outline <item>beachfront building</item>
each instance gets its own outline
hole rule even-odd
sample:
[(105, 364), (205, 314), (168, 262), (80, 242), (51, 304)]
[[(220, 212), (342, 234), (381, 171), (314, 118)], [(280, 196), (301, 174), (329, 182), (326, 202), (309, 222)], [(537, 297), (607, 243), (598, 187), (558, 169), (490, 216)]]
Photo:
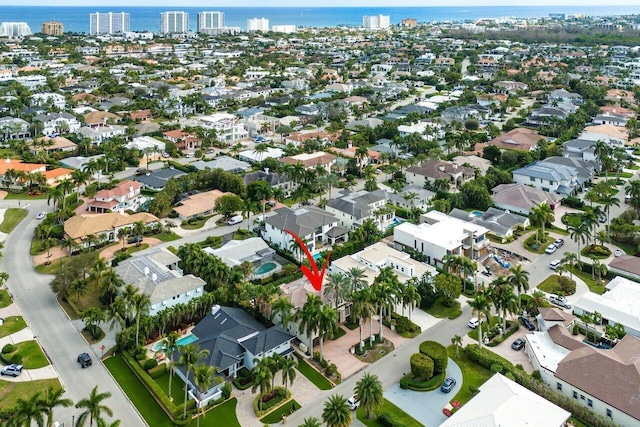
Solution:
[(367, 15), (363, 16), (363, 28), (371, 30), (376, 30), (385, 29), (390, 27), (390, 15), (385, 15), (379, 14), (381, 15)]
[(41, 28), (41, 33), (51, 36), (62, 36), (64, 33), (64, 26), (61, 22), (57, 22), (53, 20), (49, 22), (42, 23)]
[(127, 32), (130, 32), (130, 14), (123, 12), (118, 13), (114, 12), (98, 12), (90, 14), (90, 35), (109, 35)]
[(188, 32), (189, 28), (189, 13), (182, 11), (169, 11), (160, 13), (160, 33), (165, 34), (184, 33)]
[(269, 19), (265, 18), (253, 18), (247, 20), (247, 32), (269, 32)]

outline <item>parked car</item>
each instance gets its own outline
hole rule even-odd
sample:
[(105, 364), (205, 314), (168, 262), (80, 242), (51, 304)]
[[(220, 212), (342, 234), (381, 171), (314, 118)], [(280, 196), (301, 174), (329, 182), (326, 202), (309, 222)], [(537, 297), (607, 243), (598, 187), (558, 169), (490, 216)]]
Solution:
[(276, 201), (268, 201), (267, 204), (268, 205), (271, 207), (275, 207), (277, 203)]
[(617, 249), (614, 251), (614, 255), (615, 257), (619, 257), (623, 254), (621, 250)]
[(23, 368), (23, 366), (18, 364), (12, 364), (4, 367), (0, 372), (1, 376), (11, 376), (15, 377), (19, 376), (22, 372)]
[(480, 323), (478, 318), (476, 317), (472, 317), (468, 323), (468, 327), (474, 329), (478, 327)]
[(170, 156), (170, 154), (166, 152), (164, 152), (163, 154), (162, 152), (162, 157), (165, 158), (169, 158)]
[(136, 236), (129, 238), (127, 241), (128, 244), (135, 244), (139, 243), (143, 241), (143, 237), (141, 236)]
[(520, 317), (519, 315), (519, 319), (528, 331), (534, 331), (536, 328), (535, 324), (525, 317), (521, 315)]
[(231, 217), (227, 223), (227, 225), (231, 226), (234, 225), (241, 223), (244, 219), (242, 215), (236, 215), (232, 217)]
[(77, 360), (80, 364), (83, 369), (92, 365), (92, 360), (89, 354), (87, 353), (80, 353), (82, 354), (78, 355)]
[(187, 153), (185, 157), (188, 158), (193, 158), (195, 157), (195, 153)]
[(453, 388), (456, 384), (456, 380), (454, 378), (448, 377), (447, 377), (442, 384), (440, 388), (442, 392), (447, 393), (449, 393)]
[(559, 260), (553, 260), (549, 265), (550, 269), (555, 270), (561, 263), (561, 261)]
[(512, 343), (511, 348), (514, 350), (518, 351), (525, 347), (525, 342), (522, 338), (518, 338)]
[(545, 250), (545, 253), (548, 254), (554, 254), (557, 249), (557, 248), (554, 244), (550, 244)]
[(348, 399), (347, 404), (352, 411), (357, 409), (359, 406), (359, 401), (357, 400), (355, 395), (353, 396), (352, 396)]
[(46, 214), (45, 212), (39, 212), (36, 217), (37, 220), (41, 220), (45, 218)]
[(486, 276), (488, 277), (492, 275), (492, 274), (491, 270), (489, 266), (486, 266), (482, 272), (481, 273)]
[(554, 246), (555, 244), (556, 248), (559, 248), (564, 245), (564, 240), (560, 238), (559, 238), (554, 241)]
[(601, 217), (600, 216), (598, 220), (600, 223), (604, 223), (603, 224), (607, 222), (607, 220), (606, 216), (602, 216)]
[(570, 309), (571, 305), (564, 296), (553, 294), (551, 294), (548, 299), (553, 304), (560, 307)]

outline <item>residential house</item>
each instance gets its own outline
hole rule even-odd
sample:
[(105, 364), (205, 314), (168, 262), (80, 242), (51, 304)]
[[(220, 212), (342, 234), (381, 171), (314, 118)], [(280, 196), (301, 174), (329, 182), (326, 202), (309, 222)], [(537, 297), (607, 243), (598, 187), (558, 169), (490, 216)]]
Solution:
[(566, 157), (572, 157), (579, 158), (583, 159), (587, 161), (597, 161), (598, 159), (596, 153), (596, 145), (597, 141), (593, 140), (581, 139), (574, 139), (568, 141), (563, 144), (563, 155)]
[(46, 164), (39, 164), (25, 163), (21, 160), (7, 158), (0, 161), (0, 181), (3, 182), (3, 186), (7, 188), (13, 188), (20, 189), (29, 183), (29, 177), (21, 178), (17, 178), (15, 175), (16, 172), (29, 174), (40, 173), (44, 174), (46, 171)]
[(288, 195), (297, 188), (297, 184), (292, 181), (287, 175), (278, 173), (271, 172), (267, 167), (263, 172), (262, 170), (246, 173), (243, 178), (244, 184), (247, 185), (255, 181), (266, 181), (272, 189), (278, 188), (282, 189), (286, 196)]
[(137, 211), (140, 207), (141, 201), (143, 198), (140, 191), (142, 186), (139, 182), (127, 180), (118, 184), (112, 189), (103, 189), (97, 192), (93, 200), (86, 201), (87, 211), (97, 213), (118, 212), (122, 213), (126, 210)]
[(640, 407), (637, 403), (637, 394), (640, 387), (640, 367), (637, 355), (640, 354), (640, 339), (630, 334), (621, 339), (612, 349), (605, 350), (597, 349), (574, 338), (564, 326), (556, 325), (545, 332), (535, 332), (525, 335), (526, 342), (525, 351), (534, 367), (541, 375), (542, 381), (575, 403), (582, 405), (599, 415), (618, 425), (631, 426), (640, 426)]
[(17, 118), (6, 116), (4, 117), (0, 117), (0, 137), (4, 141), (15, 139), (23, 139), (27, 138), (31, 136), (30, 124), (21, 118)]
[(147, 150), (151, 150), (155, 154), (165, 152), (166, 147), (165, 142), (149, 136), (139, 136), (134, 138), (124, 146), (130, 149), (137, 149), (143, 152), (143, 153)]
[(490, 160), (474, 155), (460, 155), (453, 158), (452, 162), (460, 166), (464, 166), (473, 168), (480, 176), (484, 176), (492, 165)]
[(475, 179), (475, 173), (473, 169), (469, 167), (461, 166), (455, 163), (437, 160), (432, 159), (424, 162), (420, 165), (415, 165), (406, 169), (406, 176), (408, 183), (420, 187), (424, 187), (427, 182), (432, 183), (436, 180), (440, 179), (444, 179), (448, 181), (456, 188), (469, 181)]
[(318, 141), (320, 145), (325, 146), (331, 141), (334, 142), (339, 138), (336, 136), (323, 131), (317, 132), (312, 132), (306, 131), (304, 132), (294, 132), (284, 137), (284, 145), (288, 145), (290, 144), (296, 147), (298, 147), (305, 144), (307, 141), (314, 140)]
[(254, 163), (258, 163), (268, 158), (279, 159), (284, 156), (284, 152), (281, 148), (266, 147), (266, 151), (256, 151), (255, 149), (249, 150), (245, 150), (238, 153), (239, 159), (250, 162)]
[(192, 153), (201, 146), (202, 142), (196, 135), (182, 131), (181, 129), (176, 129), (169, 131), (163, 132), (163, 137), (168, 140), (176, 144), (177, 148), (185, 153)]
[(266, 241), (283, 249), (299, 252), (297, 245), (293, 239), (285, 230), (290, 231), (299, 236), (306, 245), (308, 250), (313, 253), (320, 251), (326, 245), (333, 245), (339, 240), (348, 241), (348, 230), (338, 226), (338, 219), (332, 214), (313, 206), (308, 206), (294, 210), (284, 207), (275, 210), (275, 215), (267, 217), (265, 221), (265, 227), (261, 235)]
[(385, 191), (385, 195), (387, 200), (387, 204), (399, 207), (410, 211), (413, 208), (418, 208), (423, 211), (429, 210), (431, 200), (435, 197), (436, 193), (417, 186), (408, 185), (399, 192), (389, 192)]
[(431, 211), (422, 216), (424, 223), (417, 225), (406, 222), (394, 227), (394, 241), (397, 249), (410, 248), (419, 252), (427, 257), (427, 263), (442, 267), (446, 255), (462, 255), (472, 259), (477, 259), (488, 253), (488, 240), (485, 235), (490, 231), (482, 226), (452, 217), (437, 211)]
[(201, 217), (205, 217), (213, 215), (215, 212), (215, 206), (218, 199), (226, 195), (230, 195), (233, 193), (223, 192), (217, 189), (201, 193), (193, 194), (179, 201), (178, 205), (175, 206), (173, 210), (177, 213), (180, 219), (185, 220)]
[(596, 125), (600, 125), (609, 124), (620, 127), (625, 127), (628, 120), (628, 118), (623, 115), (619, 114), (611, 113), (604, 113), (595, 116), (591, 121)]
[[(129, 228), (133, 227), (135, 223), (140, 221), (144, 223), (146, 227), (155, 227), (159, 220), (157, 217), (148, 213), (138, 213), (131, 215), (110, 212), (112, 213), (94, 214), (78, 214), (68, 219), (64, 224), (64, 229), (65, 237), (74, 240), (82, 248), (86, 248), (95, 245), (98, 241), (115, 242), (118, 240), (118, 231), (123, 228)], [(93, 237), (93, 239), (88, 239), (88, 237)]]
[(514, 182), (518, 184), (525, 184), (547, 192), (554, 192), (566, 196), (571, 195), (578, 191), (581, 186), (578, 180), (578, 172), (575, 168), (544, 161), (537, 161), (529, 165), (518, 169), (512, 172)]
[[(223, 378), (235, 378), (239, 370), (244, 367), (251, 370), (256, 359), (262, 359), (277, 354), (284, 356), (289, 356), (294, 352), (290, 342), (296, 337), (276, 326), (267, 329), (264, 325), (239, 308), (223, 307), (216, 305), (211, 308), (211, 313), (198, 323), (191, 331), (196, 346), (201, 350), (208, 350), (208, 355), (202, 362), (217, 368), (217, 374), (221, 376), (210, 389), (203, 393), (198, 392), (194, 379), (192, 370), (186, 378), (186, 368), (181, 365), (176, 365), (176, 374), (188, 385), (190, 398), (196, 399), (198, 407), (202, 407), (210, 401), (221, 397), (221, 388), (226, 383)], [(179, 354), (175, 354), (174, 360), (179, 359)]]
[(624, 147), (624, 146), (628, 140), (628, 132), (623, 128), (609, 124), (603, 124), (605, 125), (586, 126), (578, 138), (581, 139), (595, 141), (603, 141), (613, 148), (618, 147)]
[(530, 129), (522, 128), (516, 128), (508, 132), (500, 135), (488, 142), (486, 145), (495, 146), (501, 149), (506, 149), (529, 152), (534, 151), (537, 149), (539, 141), (544, 138), (537, 133), (537, 132)]
[(45, 106), (50, 105), (55, 108), (62, 110), (66, 109), (66, 100), (64, 96), (58, 93), (46, 92), (48, 93), (38, 93), (31, 95), (31, 106)]
[[(268, 246), (266, 242), (260, 237), (254, 237), (243, 240), (231, 240), (219, 248), (215, 249), (208, 247), (202, 250), (210, 255), (218, 257), (224, 264), (231, 268), (240, 266), (245, 262), (250, 262), (253, 267), (251, 275), (252, 278), (265, 278), (282, 270), (282, 263), (275, 260), (275, 250)], [(269, 269), (267, 267), (274, 267)]]
[(544, 159), (545, 162), (553, 163), (570, 167), (575, 168), (578, 174), (578, 183), (581, 185), (588, 183), (593, 179), (600, 170), (599, 162), (590, 160), (587, 160), (575, 157), (552, 156)]
[(325, 210), (333, 214), (338, 220), (338, 226), (352, 230), (362, 225), (367, 220), (373, 220), (382, 232), (395, 220), (394, 210), (383, 215), (378, 215), (378, 210), (384, 207), (386, 203), (385, 191), (379, 190), (368, 192), (363, 190), (359, 191), (354, 191), (342, 190), (337, 197), (328, 200)]
[(87, 127), (94, 128), (108, 126), (116, 124), (121, 120), (121, 117), (115, 114), (111, 113), (107, 111), (91, 111), (93, 112), (86, 113), (83, 118), (84, 122)]
[(192, 299), (203, 295), (206, 282), (202, 279), (191, 274), (185, 275), (179, 266), (180, 258), (164, 248), (156, 248), (149, 252), (142, 253), (135, 253), (133, 257), (120, 262), (115, 268), (116, 273), (125, 283), (134, 285), (142, 294), (148, 295), (151, 303), (149, 314), (153, 317), (163, 310), (179, 304), (186, 304)]
[(33, 154), (37, 154), (39, 151), (43, 150), (48, 153), (69, 153), (73, 152), (77, 149), (77, 145), (68, 139), (64, 137), (59, 136), (54, 138), (47, 137), (37, 138), (30, 145), (30, 150)]
[(65, 168), (56, 168), (48, 170), (41, 172), (45, 179), (45, 184), (52, 187), (58, 185), (62, 181), (66, 179), (71, 179), (71, 175), (73, 170)]
[(556, 427), (565, 427), (571, 413), (547, 400), (499, 373), (497, 373), (479, 387), (479, 392), (468, 402), (450, 416), (440, 427), (475, 427), (480, 425), (489, 427), (498, 426), (525, 427), (535, 426)]
[(528, 87), (525, 83), (513, 81), (499, 81), (493, 84), (495, 94), (496, 93), (508, 95), (517, 95), (519, 92), (526, 91)]
[(536, 318), (539, 330), (545, 332), (557, 325), (568, 329), (578, 317), (566, 312), (562, 309), (554, 307), (550, 308), (543, 307), (539, 307), (539, 312)]
[(126, 127), (117, 125), (113, 125), (109, 126), (104, 126), (93, 128), (86, 127), (82, 127), (77, 130), (77, 133), (82, 136), (91, 140), (92, 143), (98, 145), (104, 141), (120, 135), (125, 135)]
[(580, 94), (576, 93), (571, 93), (564, 89), (558, 89), (551, 92), (548, 97), (548, 102), (553, 104), (554, 103), (564, 103), (577, 105), (581, 105), (583, 102), (583, 98)]
[(640, 281), (640, 264), (637, 257), (624, 254), (620, 256), (615, 258), (609, 262), (609, 271), (629, 277), (636, 280)]
[(213, 169), (221, 169), (226, 172), (235, 173), (241, 173), (251, 169), (251, 165), (249, 163), (238, 160), (228, 156), (219, 156), (207, 161), (200, 160), (190, 163), (190, 166), (194, 167), (199, 170)]
[(523, 184), (500, 184), (492, 189), (493, 193), (492, 200), (495, 206), (502, 209), (522, 214), (528, 216), (532, 211), (535, 206), (545, 203), (549, 205), (554, 210), (560, 203), (562, 199), (559, 195), (545, 191)]
[(519, 228), (524, 229), (530, 225), (529, 218), (521, 215), (516, 214), (511, 212), (490, 207), (483, 213), (478, 211), (474, 211), (470, 213), (466, 211), (458, 209), (454, 209), (448, 214), (452, 217), (480, 225), (488, 229), (493, 234), (504, 240), (512, 236), (515, 230)]
[(336, 161), (336, 156), (322, 151), (312, 153), (304, 153), (292, 156), (283, 157), (278, 160), (285, 165), (301, 165), (307, 170), (319, 167), (324, 168), (327, 172), (331, 172), (332, 167)]
[(220, 141), (224, 142), (228, 144), (233, 144), (249, 137), (248, 131), (245, 129), (244, 125), (235, 115), (227, 113), (217, 113), (211, 115), (199, 117), (199, 120), (203, 123), (202, 127), (206, 129), (214, 129), (216, 133), (216, 138)]
[(434, 122), (421, 121), (415, 124), (403, 125), (398, 126), (399, 137), (406, 137), (413, 134), (417, 134), (423, 139), (430, 141), (439, 140), (444, 138), (444, 130), (441, 124)]
[(573, 104), (559, 104), (555, 105), (545, 105), (539, 108), (533, 109), (527, 118), (526, 123), (532, 126), (543, 126), (552, 123), (554, 120), (559, 121), (565, 120), (569, 115), (575, 112), (576, 108)]
[(43, 126), (42, 133), (47, 136), (51, 136), (55, 134), (59, 134), (75, 132), (79, 129), (81, 125), (76, 118), (76, 117), (68, 113), (63, 112), (61, 113), (52, 113), (44, 115), (36, 115), (33, 120), (41, 122)]

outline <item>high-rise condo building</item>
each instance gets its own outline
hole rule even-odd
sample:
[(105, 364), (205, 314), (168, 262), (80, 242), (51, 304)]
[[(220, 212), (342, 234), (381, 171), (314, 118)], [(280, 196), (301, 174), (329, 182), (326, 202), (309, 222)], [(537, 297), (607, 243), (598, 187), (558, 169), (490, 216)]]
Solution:
[(189, 30), (189, 13), (182, 11), (169, 11), (160, 13), (160, 33), (164, 34), (181, 33), (187, 33)]
[(247, 20), (247, 32), (255, 32), (259, 31), (264, 32), (269, 32), (269, 19), (265, 18), (253, 18)]
[(205, 11), (198, 13), (197, 32), (200, 33), (212, 35), (213, 34), (219, 34), (223, 32), (225, 27), (224, 22), (224, 13), (219, 11)]
[(371, 16), (367, 15), (368, 16), (363, 16), (363, 27), (366, 29), (378, 30), (379, 29), (385, 29), (390, 27), (390, 15), (375, 15)]
[(115, 13), (117, 12), (109, 12), (105, 13), (98, 12), (90, 14), (90, 35), (125, 33), (130, 31), (130, 14), (123, 12)]
[(42, 23), (41, 28), (41, 33), (51, 36), (62, 36), (64, 32), (64, 27), (62, 23), (53, 20), (51, 21)]
[(13, 38), (18, 38), (26, 36), (32, 34), (29, 25), (25, 22), (2, 22), (0, 25), (0, 36), (4, 37)]

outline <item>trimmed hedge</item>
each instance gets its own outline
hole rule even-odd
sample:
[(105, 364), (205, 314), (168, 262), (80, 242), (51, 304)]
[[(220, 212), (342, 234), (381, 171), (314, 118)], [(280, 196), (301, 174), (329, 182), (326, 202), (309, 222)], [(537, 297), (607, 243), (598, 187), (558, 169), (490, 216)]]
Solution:
[(502, 372), (513, 371), (515, 370), (514, 365), (506, 359), (485, 348), (481, 348), (476, 344), (470, 344), (465, 347), (466, 356), (469, 360), (480, 365), (489, 370), (491, 370), (492, 365), (498, 364), (503, 366)]
[(6, 354), (14, 352), (16, 349), (16, 347), (12, 344), (8, 343), (10, 344), (7, 344), (3, 347), (1, 352), (2, 354)]
[(433, 341), (425, 341), (420, 344), (419, 349), (420, 353), (432, 359), (434, 366), (434, 373), (438, 374), (442, 372), (445, 372), (448, 364), (448, 356), (446, 348), (441, 344), (437, 342)]
[(428, 380), (432, 378), (434, 374), (434, 361), (430, 357), (425, 355), (421, 353), (414, 353), (410, 359), (411, 371), (414, 377), (418, 378), (422, 380)]
[(461, 314), (462, 316), (462, 311), (460, 310), (453, 310), (448, 317), (448, 319), (452, 320), (458, 318)]
[(277, 396), (274, 397), (267, 402), (263, 402), (262, 406), (262, 410), (259, 410), (259, 400), (263, 397), (259, 393), (254, 400), (253, 404), (254, 412), (258, 418), (262, 417), (276, 408), (282, 405), (291, 399), (292, 394), (290, 390), (285, 390), (285, 388), (280, 386), (276, 386), (274, 390), (268, 393), (277, 392)]
[(163, 363), (164, 364), (157, 365), (156, 367), (152, 368), (147, 371), (150, 377), (154, 379), (156, 379), (160, 377), (166, 373), (167, 371), (167, 365)]
[(403, 389), (408, 389), (421, 392), (429, 391), (437, 389), (443, 382), (446, 376), (445, 372), (436, 375), (430, 379), (426, 381), (417, 381), (412, 373), (408, 374), (400, 380), (400, 387)]
[(377, 416), (377, 421), (384, 427), (404, 427), (403, 423), (395, 416), (396, 415), (383, 413)]
[(158, 365), (158, 363), (156, 359), (149, 359), (145, 361), (143, 366), (144, 370), (148, 372), (150, 370), (157, 367)]

